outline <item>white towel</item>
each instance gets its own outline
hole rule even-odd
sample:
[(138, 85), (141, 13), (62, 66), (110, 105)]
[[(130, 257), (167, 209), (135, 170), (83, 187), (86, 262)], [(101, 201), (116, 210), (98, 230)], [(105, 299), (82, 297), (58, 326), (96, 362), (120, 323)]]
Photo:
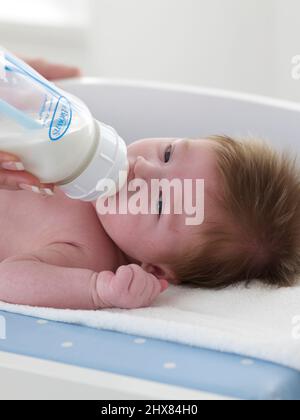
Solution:
[(258, 283), (254, 283), (248, 288), (242, 285), (236, 286), (220, 291), (208, 291), (172, 286), (162, 294), (151, 308), (132, 310), (123, 310), (115, 309), (95, 311), (86, 311), (62, 310), (28, 307), (5, 304), (0, 302), (0, 310), (8, 311), (50, 320), (77, 324), (170, 341), (257, 358), (277, 363), (296, 369), (300, 371), (300, 284), (296, 287), (284, 289), (274, 289), (263, 286)]

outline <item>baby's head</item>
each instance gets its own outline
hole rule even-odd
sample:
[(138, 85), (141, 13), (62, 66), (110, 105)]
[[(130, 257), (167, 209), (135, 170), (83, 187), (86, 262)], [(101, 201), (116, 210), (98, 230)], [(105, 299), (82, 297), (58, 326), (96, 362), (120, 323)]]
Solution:
[[(199, 225), (187, 225), (187, 213), (176, 214), (174, 210), (177, 202), (182, 202), (184, 196), (174, 194), (171, 203), (171, 212), (159, 214), (164, 204), (164, 198), (161, 194), (149, 197), (148, 210), (145, 214), (135, 214), (127, 207), (124, 213), (101, 215), (101, 221), (107, 233), (120, 249), (128, 258), (129, 262), (141, 263), (144, 269), (175, 284), (181, 283), (204, 288), (221, 288), (245, 280), (259, 279), (266, 283), (282, 286), (292, 285), (300, 271), (300, 177), (295, 160), (274, 151), (262, 142), (251, 140), (237, 140), (227, 137), (213, 137), (199, 140), (179, 139), (151, 139), (138, 141), (129, 146), (128, 152), (131, 169), (129, 183), (133, 179), (141, 179), (150, 189), (151, 180), (194, 180), (190, 194), (196, 197), (200, 184), (196, 184), (196, 180), (204, 180), (204, 221)], [(129, 200), (138, 201), (141, 196), (136, 191), (128, 193)], [(113, 200), (119, 210), (122, 200), (121, 193), (106, 202)], [(154, 200), (160, 209), (154, 214), (150, 210)]]

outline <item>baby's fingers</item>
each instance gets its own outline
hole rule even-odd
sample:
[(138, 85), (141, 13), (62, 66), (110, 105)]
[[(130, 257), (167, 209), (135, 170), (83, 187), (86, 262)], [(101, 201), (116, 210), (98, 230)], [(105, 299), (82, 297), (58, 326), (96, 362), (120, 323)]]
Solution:
[(150, 279), (147, 283), (142, 296), (143, 302), (143, 303), (142, 307), (149, 306), (157, 299), (160, 294), (168, 288), (168, 282), (165, 280), (160, 280), (156, 278), (153, 276), (152, 282)]
[(113, 286), (116, 292), (121, 293), (127, 294), (129, 290), (133, 280), (134, 276), (134, 272), (131, 266), (127, 265), (128, 266), (123, 266), (119, 267), (116, 273), (115, 278), (115, 282), (114, 280)]
[(163, 279), (164, 280), (160, 280), (161, 289), (161, 293), (168, 289), (169, 285), (169, 282), (167, 280)]
[(134, 274), (133, 278), (129, 285), (129, 291), (130, 295), (135, 296), (141, 296), (145, 299), (148, 295), (149, 300), (154, 300), (157, 296), (168, 288), (169, 284), (166, 279), (159, 279), (153, 274), (149, 273), (139, 266), (132, 264), (130, 266)]

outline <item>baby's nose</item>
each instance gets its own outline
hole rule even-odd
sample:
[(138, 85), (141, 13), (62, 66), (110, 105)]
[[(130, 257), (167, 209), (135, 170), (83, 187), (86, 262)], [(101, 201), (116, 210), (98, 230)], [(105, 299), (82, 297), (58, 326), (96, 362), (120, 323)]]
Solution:
[(135, 163), (134, 168), (134, 174), (136, 179), (146, 179), (150, 177), (157, 176), (155, 165), (146, 159), (142, 156), (138, 156)]

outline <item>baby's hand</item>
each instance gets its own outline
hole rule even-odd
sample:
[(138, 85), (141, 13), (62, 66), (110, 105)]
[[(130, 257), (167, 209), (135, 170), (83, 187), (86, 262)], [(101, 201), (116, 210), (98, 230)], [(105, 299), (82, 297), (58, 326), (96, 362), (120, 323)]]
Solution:
[(102, 272), (98, 275), (97, 286), (97, 294), (101, 303), (101, 308), (109, 308), (134, 309), (151, 306), (152, 304), (159, 295), (168, 288), (168, 282), (165, 280), (160, 280), (137, 265), (131, 264), (132, 265), (122, 266), (117, 270), (116, 274), (108, 271)]

